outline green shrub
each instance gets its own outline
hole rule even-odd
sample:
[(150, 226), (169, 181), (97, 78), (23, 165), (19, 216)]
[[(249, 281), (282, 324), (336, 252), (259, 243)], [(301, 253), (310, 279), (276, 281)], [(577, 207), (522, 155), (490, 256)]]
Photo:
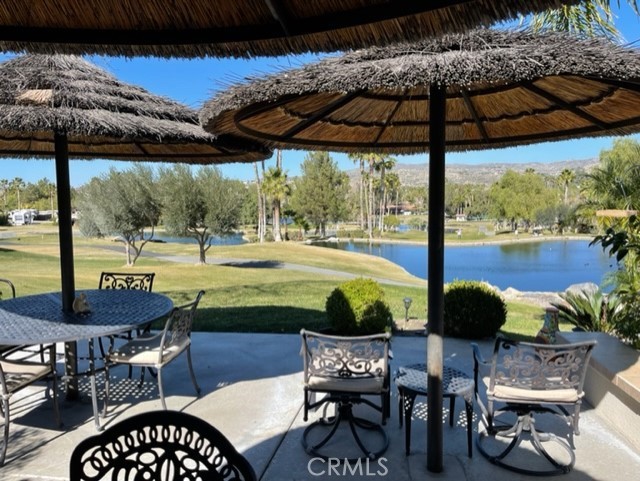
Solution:
[(326, 303), (326, 310), (329, 322), (335, 333), (341, 335), (363, 335), (383, 332), (391, 327), (392, 315), (388, 305), (384, 300), (384, 292), (378, 283), (370, 279), (359, 278), (340, 284), (328, 297)]
[(447, 286), (444, 296), (444, 332), (447, 336), (470, 339), (481, 339), (495, 336), (506, 321), (507, 308), (503, 298), (487, 285), (478, 281), (468, 281), (456, 280)]
[(6, 214), (2, 213), (1, 215), (0, 213), (0, 226), (8, 226), (9, 224), (9, 219), (8, 214)]

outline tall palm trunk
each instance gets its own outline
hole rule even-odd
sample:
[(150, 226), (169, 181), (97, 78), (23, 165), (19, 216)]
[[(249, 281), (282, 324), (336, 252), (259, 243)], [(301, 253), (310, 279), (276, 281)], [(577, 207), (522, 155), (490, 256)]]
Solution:
[(273, 200), (273, 236), (275, 242), (282, 242), (282, 237), (280, 227), (280, 200)]
[(368, 215), (367, 222), (368, 236), (371, 241), (373, 235), (374, 212), (373, 214), (374, 206), (374, 197), (373, 180), (374, 164), (372, 160), (370, 162), (370, 166), (368, 184)]
[(380, 167), (381, 176), (380, 179), (380, 193), (381, 191), (380, 199), (380, 204), (378, 222), (378, 227), (380, 232), (383, 232), (384, 222), (384, 217), (386, 213), (386, 192), (385, 177), (386, 169), (383, 161)]
[[(275, 197), (273, 200), (273, 223), (272, 227), (273, 237), (275, 242), (282, 242), (282, 238), (280, 226), (280, 217), (281, 203), (279, 198)], [(279, 149), (277, 149), (276, 154), (276, 167), (280, 173), (282, 171), (282, 151)]]
[(260, 243), (263, 243), (265, 235), (264, 228), (265, 223), (264, 220), (264, 213), (265, 211), (263, 203), (262, 185), (258, 169), (257, 161), (255, 164), (254, 162), (254, 167), (256, 178), (257, 191), (258, 217), (257, 233), (258, 237)]
[(365, 175), (364, 164), (364, 160), (360, 159), (359, 163), (360, 167), (359, 192), (359, 204), (360, 206), (359, 211), (359, 215), (360, 229), (364, 231), (365, 221), (365, 200), (364, 181)]
[[(264, 242), (267, 230), (267, 197), (264, 191), (263, 185), (261, 182), (260, 186), (261, 206), (261, 214), (262, 224), (261, 228), (262, 236), (260, 242)], [(264, 161), (261, 161), (262, 180), (264, 179), (265, 173), (265, 165)]]

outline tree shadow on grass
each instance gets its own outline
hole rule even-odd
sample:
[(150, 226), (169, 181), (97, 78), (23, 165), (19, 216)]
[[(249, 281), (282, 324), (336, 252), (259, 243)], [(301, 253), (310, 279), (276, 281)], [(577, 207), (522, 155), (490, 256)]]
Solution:
[(233, 261), (223, 262), (218, 265), (233, 267), (244, 268), (283, 268), (284, 264), (282, 262), (271, 260), (235, 260)]
[(275, 306), (261, 305), (259, 306), (218, 307), (199, 308), (194, 324), (194, 331), (215, 332), (251, 332), (274, 333), (297, 333), (303, 328), (311, 330), (323, 329), (328, 323), (325, 311), (287, 306)]

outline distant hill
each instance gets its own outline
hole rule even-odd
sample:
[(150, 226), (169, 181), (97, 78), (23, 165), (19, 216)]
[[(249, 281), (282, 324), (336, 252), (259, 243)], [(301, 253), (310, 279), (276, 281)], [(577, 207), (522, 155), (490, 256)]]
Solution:
[[(478, 183), (490, 185), (495, 182), (509, 169), (519, 172), (523, 172), (530, 168), (541, 174), (552, 176), (556, 176), (564, 169), (571, 169), (577, 174), (588, 172), (600, 162), (597, 158), (580, 160), (572, 160), (544, 163), (540, 162), (518, 163), (489, 163), (473, 165), (463, 164), (446, 164), (446, 178), (450, 181), (456, 183)], [(392, 171), (400, 176), (401, 185), (408, 186), (422, 186), (428, 183), (428, 163), (423, 164), (397, 164)], [(351, 180), (355, 182), (360, 172), (356, 169), (346, 171)]]

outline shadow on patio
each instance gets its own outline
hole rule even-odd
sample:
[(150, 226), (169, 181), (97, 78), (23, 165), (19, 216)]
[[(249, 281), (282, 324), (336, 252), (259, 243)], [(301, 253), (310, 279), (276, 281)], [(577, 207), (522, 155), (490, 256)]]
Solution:
[[(389, 448), (380, 460), (344, 471), (342, 467), (331, 469), (328, 464), (315, 460), (305, 453), (300, 443), (302, 432), (307, 425), (302, 419), (302, 362), (299, 355), (300, 339), (298, 335), (205, 333), (195, 333), (193, 346), (194, 368), (202, 389), (201, 397), (195, 398), (187, 372), (186, 359), (177, 360), (166, 368), (166, 398), (170, 409), (181, 410), (202, 418), (219, 429), (248, 458), (260, 479), (267, 481), (328, 479), (423, 479), (427, 477), (456, 480), (513, 480), (513, 473), (492, 465), (475, 450), (473, 458), (466, 457), (466, 424), (462, 399), (457, 401), (454, 427), (448, 425), (448, 403), (444, 402), (444, 473), (435, 475), (426, 471), (426, 407), (424, 398), (418, 398), (414, 411), (411, 453), (407, 458), (404, 451), (404, 431), (398, 426), (397, 395), (393, 388), (391, 416), (386, 427), (390, 440)], [(90, 402), (65, 404), (62, 415), (65, 426), (60, 430), (54, 430), (51, 403), (42, 401), (42, 388), (30, 396), (17, 401), (6, 465), (0, 469), (0, 478), (10, 480), (63, 480), (68, 478), (68, 464), (71, 451), (80, 440), (95, 434)], [(562, 479), (604, 481), (615, 479), (632, 479), (640, 470), (640, 456), (589, 407), (585, 405), (581, 422), (581, 435), (575, 438), (577, 463), (574, 470)], [(161, 409), (154, 380), (148, 377), (141, 391), (135, 381), (126, 380), (126, 369), (113, 370), (114, 380), (114, 400), (105, 423), (107, 428), (139, 412)], [(425, 339), (421, 337), (394, 337), (392, 372), (402, 365), (425, 361)], [(472, 374), (471, 350), (468, 341), (445, 339), (445, 363)], [(487, 341), (480, 344), (485, 352), (490, 353), (492, 342)], [(478, 410), (474, 417), (474, 436), (477, 431)], [(560, 435), (569, 434), (560, 424)], [(370, 413), (371, 419), (379, 419), (378, 413)]]

